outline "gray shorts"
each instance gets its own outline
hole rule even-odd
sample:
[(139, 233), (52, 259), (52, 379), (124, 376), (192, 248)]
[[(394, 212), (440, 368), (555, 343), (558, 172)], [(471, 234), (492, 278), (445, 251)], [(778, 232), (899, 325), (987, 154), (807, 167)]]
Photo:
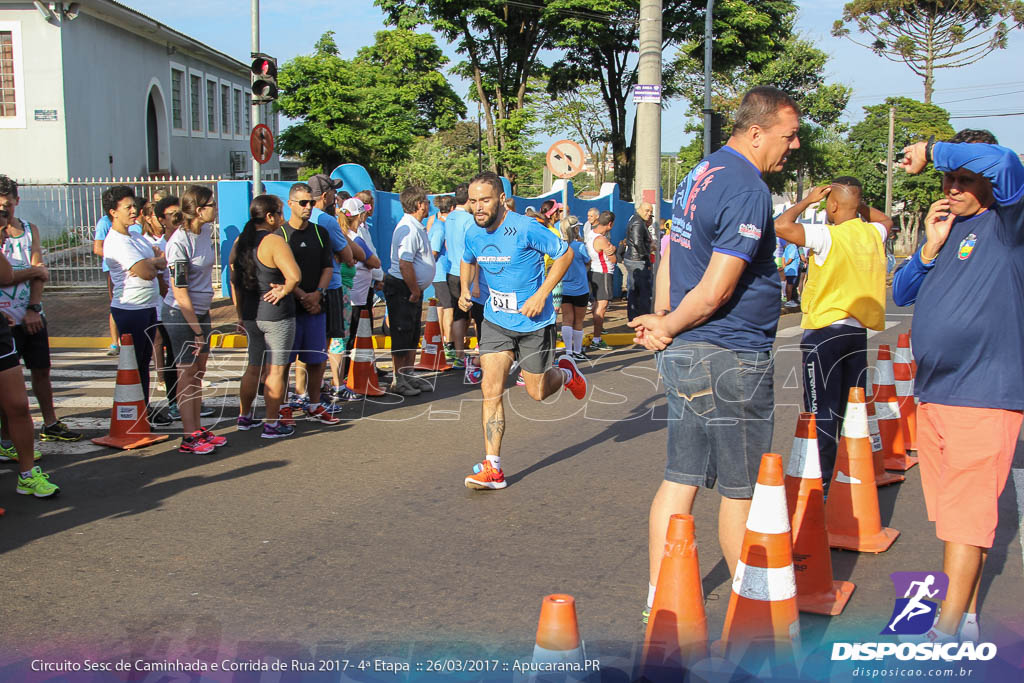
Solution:
[(714, 488), (716, 484), (721, 495), (728, 498), (751, 498), (763, 454), (771, 451), (774, 403), (773, 360), (770, 352), (734, 351), (706, 343), (678, 340), (658, 355), (659, 373), (665, 384), (668, 409), (668, 442), (665, 480), (682, 484)]
[(542, 374), (553, 365), (555, 345), (555, 324), (528, 332), (517, 332), (497, 325), (486, 319), (483, 322), (478, 347), (480, 354), (512, 351), (522, 370), (529, 373)]
[(279, 321), (242, 321), (248, 337), (248, 365), (261, 365), (265, 364), (283, 366), (288, 364), (295, 334), (295, 318), (289, 318)]
[(162, 311), (162, 323), (169, 337), (169, 341), (177, 368), (192, 365), (200, 353), (210, 353), (209, 340), (212, 329), (211, 318), (209, 312), (196, 315), (202, 331), (203, 343), (197, 345), (192, 327), (186, 320), (183, 314), (179, 309), (163, 304)]

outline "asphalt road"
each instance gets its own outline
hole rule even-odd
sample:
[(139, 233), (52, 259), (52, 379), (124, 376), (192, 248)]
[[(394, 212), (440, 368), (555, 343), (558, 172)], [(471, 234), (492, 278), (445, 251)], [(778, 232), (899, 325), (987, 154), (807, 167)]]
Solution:
[[(311, 659), (362, 653), (384, 658), (529, 656), (542, 597), (566, 592), (576, 597), (580, 628), (590, 653), (626, 670), (643, 634), (639, 618), (647, 590), (647, 515), (665, 460), (665, 408), (651, 353), (626, 348), (598, 355), (585, 371), (592, 389), (583, 403), (564, 393), (538, 405), (514, 385), (508, 392), (503, 462), (510, 487), (500, 492), (473, 492), (461, 480), (481, 457), (479, 387), (462, 384), (461, 373), (439, 377), (434, 395), (346, 405), (338, 428), (300, 422), (296, 437), (272, 442), (234, 429), (234, 384), (242, 355), (218, 353), (212, 364), (209, 402), (229, 406), (216, 430), (231, 440), (212, 457), (177, 454), (175, 440), (139, 451), (117, 452), (87, 444), (44, 445), (43, 467), (63, 489), (58, 500), (37, 500), (14, 496), (14, 466), (0, 467), (0, 568), (1, 680), (17, 680), (31, 658), (118, 657), (161, 659), (172, 655), (221, 659), (266, 655)], [(891, 550), (879, 556), (833, 551), (835, 576), (858, 585), (844, 613), (837, 617), (800, 616), (805, 645), (851, 633), (878, 634), (893, 606), (890, 572), (941, 569), (941, 547), (925, 517), (917, 467), (904, 484), (879, 489), (882, 522), (903, 532)], [(1024, 595), (1017, 489), (1024, 489), (1023, 446), (1001, 502), (1001, 526), (984, 575), (982, 627), (1024, 634), (1019, 614)], [(59, 413), (96, 436), (109, 409), (115, 364), (93, 352), (54, 353)], [(773, 450), (788, 457), (801, 399), (797, 315), (783, 315), (776, 350), (776, 414)], [(698, 495), (695, 516), (710, 632), (719, 635), (731, 592), (716, 536), (717, 493)], [(891, 307), (887, 330), (871, 337), (868, 345), (891, 344), (909, 327), (909, 312)]]

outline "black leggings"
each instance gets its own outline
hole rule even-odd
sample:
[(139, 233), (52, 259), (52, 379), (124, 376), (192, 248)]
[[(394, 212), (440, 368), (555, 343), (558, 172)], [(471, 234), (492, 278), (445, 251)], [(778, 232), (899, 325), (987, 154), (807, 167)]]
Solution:
[(162, 353), (164, 361), (163, 378), (166, 388), (166, 399), (168, 403), (176, 402), (177, 398), (176, 394), (177, 372), (175, 361), (175, 355), (171, 346), (169, 336), (165, 327), (162, 323), (158, 323), (157, 327), (157, 331), (160, 335), (162, 348), (154, 349), (155, 353)]

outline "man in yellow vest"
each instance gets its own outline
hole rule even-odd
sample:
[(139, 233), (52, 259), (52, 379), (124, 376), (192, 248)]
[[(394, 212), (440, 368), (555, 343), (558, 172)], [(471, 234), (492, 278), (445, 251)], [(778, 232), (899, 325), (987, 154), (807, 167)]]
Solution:
[[(865, 387), (867, 362), (867, 329), (883, 330), (885, 322), (885, 286), (886, 264), (884, 244), (893, 222), (889, 217), (863, 203), (860, 181), (851, 177), (838, 177), (831, 184), (816, 187), (803, 199), (776, 219), (776, 233), (781, 238), (809, 249), (809, 270), (801, 304), (803, 334), (801, 344), (803, 363), (804, 410), (815, 413), (823, 482), (827, 494), (835, 463), (839, 435), (850, 387)], [(807, 208), (826, 198), (826, 225), (801, 224), (797, 221)]]

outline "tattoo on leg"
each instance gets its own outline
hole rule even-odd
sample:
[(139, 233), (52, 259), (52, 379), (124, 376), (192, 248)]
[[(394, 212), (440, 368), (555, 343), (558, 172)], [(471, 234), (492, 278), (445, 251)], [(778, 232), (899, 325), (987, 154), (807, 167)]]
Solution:
[(490, 417), (485, 424), (485, 433), (487, 442), (490, 443), (496, 438), (500, 439), (502, 436), (504, 431), (505, 423), (504, 419), (495, 414)]

